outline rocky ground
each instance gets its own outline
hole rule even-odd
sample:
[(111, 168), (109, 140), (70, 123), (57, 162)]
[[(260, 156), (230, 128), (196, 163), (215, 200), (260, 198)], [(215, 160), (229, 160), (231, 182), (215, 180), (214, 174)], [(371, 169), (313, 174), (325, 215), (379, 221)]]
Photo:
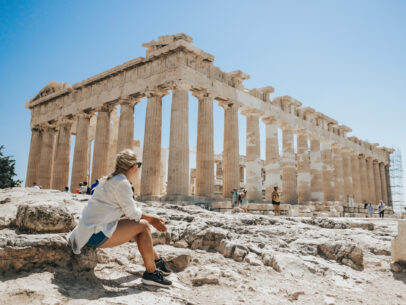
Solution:
[(136, 244), (131, 242), (116, 248), (93, 251), (89, 249), (83, 255), (74, 256), (66, 244), (66, 233), (73, 226), (88, 198), (84, 195), (75, 195), (52, 191), (15, 188), (0, 191), (0, 268), (2, 272), (0, 286), (0, 304), (349, 304), (406, 304), (406, 273), (393, 273), (390, 269), (390, 242), (397, 233), (396, 220), (337, 218), (278, 217), (236, 213), (222, 214), (205, 210), (198, 207), (171, 203), (148, 202), (143, 205), (144, 212), (157, 215), (167, 220), (168, 234), (154, 233), (154, 241), (159, 252), (169, 263), (174, 272), (170, 277), (174, 283), (170, 289), (148, 287), (141, 284), (141, 276), (144, 269)]

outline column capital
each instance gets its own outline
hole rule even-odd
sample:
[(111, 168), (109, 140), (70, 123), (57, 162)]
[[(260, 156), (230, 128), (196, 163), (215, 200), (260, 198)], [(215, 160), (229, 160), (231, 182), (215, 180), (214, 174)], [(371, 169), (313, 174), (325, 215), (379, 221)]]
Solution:
[(295, 132), (297, 135), (304, 136), (308, 136), (309, 138), (309, 131), (308, 133), (307, 129), (302, 128), (300, 129), (296, 129)]
[(94, 115), (95, 112), (93, 111), (84, 111), (86, 112), (82, 112), (75, 114), (74, 118), (75, 117), (78, 117), (76, 118), (82, 117), (87, 119), (91, 119)]
[(260, 112), (254, 109), (252, 109), (244, 107), (245, 108), (242, 108), (241, 114), (248, 117), (249, 116), (259, 117), (260, 116)]
[(239, 107), (240, 106), (230, 101), (218, 101), (219, 106), (225, 109), (230, 108), (236, 108), (238, 109)]
[(134, 106), (139, 103), (140, 103), (141, 99), (142, 98), (137, 96), (137, 97), (127, 96), (129, 97), (121, 98), (118, 103), (120, 105), (127, 104), (133, 107)]
[(373, 160), (373, 164), (379, 164), (379, 161), (375, 159)]
[(117, 105), (111, 104), (103, 104), (102, 106), (95, 108), (95, 111), (100, 112), (112, 112), (116, 106)]
[(204, 88), (192, 88), (191, 91), (193, 96), (200, 100), (201, 99), (207, 99), (214, 100), (214, 94), (210, 92), (206, 91), (208, 90)]
[(165, 88), (155, 87), (153, 88), (149, 88), (149, 89), (145, 91), (145, 95), (147, 98), (156, 97), (162, 97), (166, 95), (168, 95), (169, 91), (168, 88)]
[(262, 119), (263, 123), (268, 125), (269, 124), (276, 124), (277, 122), (277, 118), (272, 116), (266, 116), (268, 117), (263, 117)]
[(189, 83), (185, 83), (187, 82), (180, 80), (182, 81), (175, 81), (168, 84), (168, 89), (175, 90), (175, 89), (186, 90), (188, 91), (191, 90), (191, 85)]
[(371, 156), (367, 156), (366, 159), (367, 161), (371, 162), (373, 160)]
[(362, 153), (358, 155), (358, 158), (361, 159), (365, 160), (365, 154), (362, 154)]
[(280, 128), (284, 131), (290, 131), (295, 132), (295, 128), (288, 124), (284, 122), (283, 121), (280, 125)]

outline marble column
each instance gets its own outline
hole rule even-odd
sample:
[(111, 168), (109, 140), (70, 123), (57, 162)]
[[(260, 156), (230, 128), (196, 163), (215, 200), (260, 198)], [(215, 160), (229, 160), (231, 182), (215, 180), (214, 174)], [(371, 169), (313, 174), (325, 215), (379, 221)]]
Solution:
[(367, 171), (366, 162), (365, 156), (361, 154), (360, 156), (359, 154), (359, 161), (361, 177), (361, 188), (362, 202), (365, 203), (369, 203), (369, 188)]
[(55, 129), (52, 127), (46, 127), (43, 132), (42, 141), (41, 153), (39, 167), (39, 178), (37, 183), (42, 189), (47, 189), (51, 188), (52, 172), (52, 164), (53, 158), (52, 158), (54, 150), (55, 134)]
[(167, 192), (168, 198), (172, 198), (188, 196), (189, 190), (189, 153), (188, 120), (188, 93), (189, 88), (184, 84), (179, 84), (173, 89), (172, 96), (170, 132), (169, 156), (168, 165), (168, 179)]
[(358, 155), (358, 153), (352, 151), (351, 156), (352, 176), (353, 188), (354, 198), (354, 202), (358, 203), (362, 203), (361, 179), (360, 172), (361, 172), (359, 164)]
[(285, 125), (282, 129), (282, 152), (283, 150), (282, 159), (282, 202), (287, 203), (297, 203), (297, 176), (295, 155), (294, 148), (294, 134), (291, 128)]
[(374, 176), (373, 165), (373, 161), (371, 157), (367, 157), (366, 159), (367, 169), (368, 189), (369, 189), (368, 198), (369, 202), (376, 203), (376, 194), (375, 189), (376, 191)]
[(318, 202), (324, 201), (323, 180), (322, 165), (320, 145), (320, 139), (312, 137), (310, 143), (310, 158), (311, 180), (311, 200), (314, 201), (320, 201)]
[(388, 203), (388, 199), (387, 184), (385, 170), (385, 166), (383, 162), (379, 163), (380, 176), (381, 182), (381, 189), (382, 199), (386, 205)]
[(213, 97), (206, 92), (199, 92), (201, 91), (193, 93), (198, 99), (198, 116), (197, 139), (196, 162), (196, 171), (195, 194), (198, 196), (205, 196), (212, 197), (214, 189), (214, 145), (213, 122)]
[(54, 167), (53, 171), (53, 175), (52, 188), (58, 190), (63, 191), (69, 182), (69, 174), (70, 152), (71, 148), (70, 145), (72, 121), (68, 119), (62, 121), (59, 125), (58, 135), (56, 145), (56, 154)]
[(93, 150), (92, 168), (91, 179), (91, 183), (100, 178), (108, 174), (107, 170), (108, 160), (108, 155), (110, 140), (110, 119), (112, 107), (107, 105), (104, 105), (98, 110), (96, 128), (96, 132)]
[(246, 142), (246, 188), (248, 192), (247, 194), (250, 201), (258, 201), (262, 200), (262, 186), (261, 169), (260, 146), (259, 121), (259, 115), (256, 113), (248, 111), (243, 112), (247, 119)]
[(38, 128), (32, 128), (32, 134), (30, 146), (30, 150), (29, 154), (27, 171), (25, 183), (25, 187), (31, 187), (34, 182), (38, 183), (39, 171), (40, 160), (42, 143), (42, 131)]
[(385, 165), (385, 171), (386, 181), (387, 191), (388, 201), (387, 201), (389, 206), (391, 206), (393, 205), (392, 196), (391, 185), (390, 178), (390, 174), (389, 165)]
[(157, 92), (149, 92), (147, 95), (148, 99), (146, 111), (143, 154), (141, 172), (141, 178), (140, 193), (141, 197), (150, 196), (157, 196), (161, 195), (160, 190), (160, 174), (161, 152), (162, 117), (162, 101), (163, 93)]
[(344, 188), (343, 167), (342, 153), (342, 149), (336, 144), (333, 144), (332, 148), (333, 156), (333, 163), (335, 179), (334, 182), (335, 188), (334, 186), (335, 192), (335, 201), (345, 202)]
[(231, 103), (220, 104), (224, 109), (224, 134), (223, 157), (223, 197), (227, 198), (231, 197), (231, 193), (234, 188), (239, 189), (240, 185), (239, 160), (239, 145), (238, 122), (238, 110), (237, 106)]
[(376, 202), (379, 203), (381, 199), (382, 201), (381, 183), (379, 167), (379, 164), (377, 160), (373, 160), (373, 164), (374, 178), (375, 186)]
[(353, 186), (352, 175), (352, 168), (350, 150), (347, 148), (343, 148), (342, 150), (343, 168), (344, 188), (345, 199), (347, 203), (348, 202), (350, 197), (354, 198)]
[(129, 98), (122, 101), (120, 105), (120, 110), (119, 129), (118, 133), (117, 152), (118, 153), (127, 148), (132, 149), (134, 134), (134, 105), (139, 101), (134, 99)]
[(324, 201), (335, 201), (334, 178), (334, 170), (332, 156), (332, 151), (331, 142), (327, 141), (321, 141), (321, 150), (322, 170), (322, 174), (324, 197)]
[(70, 190), (73, 192), (77, 189), (80, 183), (87, 180), (89, 163), (90, 159), (89, 134), (89, 130), (90, 120), (93, 114), (89, 113), (82, 113), (77, 116), (78, 118), (76, 127), (76, 131), (74, 152), (72, 169)]
[(298, 198), (298, 202), (302, 203), (304, 202), (311, 201), (311, 186), (310, 159), (308, 141), (308, 135), (303, 131), (299, 131), (297, 138), (297, 182)]
[(265, 180), (265, 186), (266, 200), (271, 202), (272, 198), (272, 193), (275, 186), (281, 187), (281, 179), (280, 160), (279, 153), (278, 130), (278, 126), (276, 123), (276, 119), (272, 117), (269, 117), (262, 120), (266, 125), (266, 149), (265, 172), (266, 175)]

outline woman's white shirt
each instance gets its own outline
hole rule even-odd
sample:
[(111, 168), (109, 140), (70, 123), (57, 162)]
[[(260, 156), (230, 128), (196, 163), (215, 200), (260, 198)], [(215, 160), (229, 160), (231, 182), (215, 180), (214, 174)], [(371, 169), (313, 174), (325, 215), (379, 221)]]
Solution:
[(137, 221), (141, 220), (142, 212), (133, 198), (133, 193), (131, 185), (123, 173), (113, 177), (107, 181), (97, 186), (92, 197), (87, 203), (83, 210), (78, 224), (68, 237), (70, 243), (75, 254), (80, 254), (81, 250), (86, 244), (92, 235), (101, 231), (110, 238), (116, 229), (118, 221), (123, 215), (127, 218)]

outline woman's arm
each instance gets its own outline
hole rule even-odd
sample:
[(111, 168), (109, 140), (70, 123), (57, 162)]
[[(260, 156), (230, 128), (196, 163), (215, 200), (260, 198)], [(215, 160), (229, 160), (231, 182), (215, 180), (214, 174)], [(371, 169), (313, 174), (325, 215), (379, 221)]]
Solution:
[(166, 226), (164, 224), (165, 221), (163, 219), (153, 216), (142, 213), (141, 219), (143, 219), (147, 221), (156, 229), (160, 232), (166, 232), (167, 230)]

